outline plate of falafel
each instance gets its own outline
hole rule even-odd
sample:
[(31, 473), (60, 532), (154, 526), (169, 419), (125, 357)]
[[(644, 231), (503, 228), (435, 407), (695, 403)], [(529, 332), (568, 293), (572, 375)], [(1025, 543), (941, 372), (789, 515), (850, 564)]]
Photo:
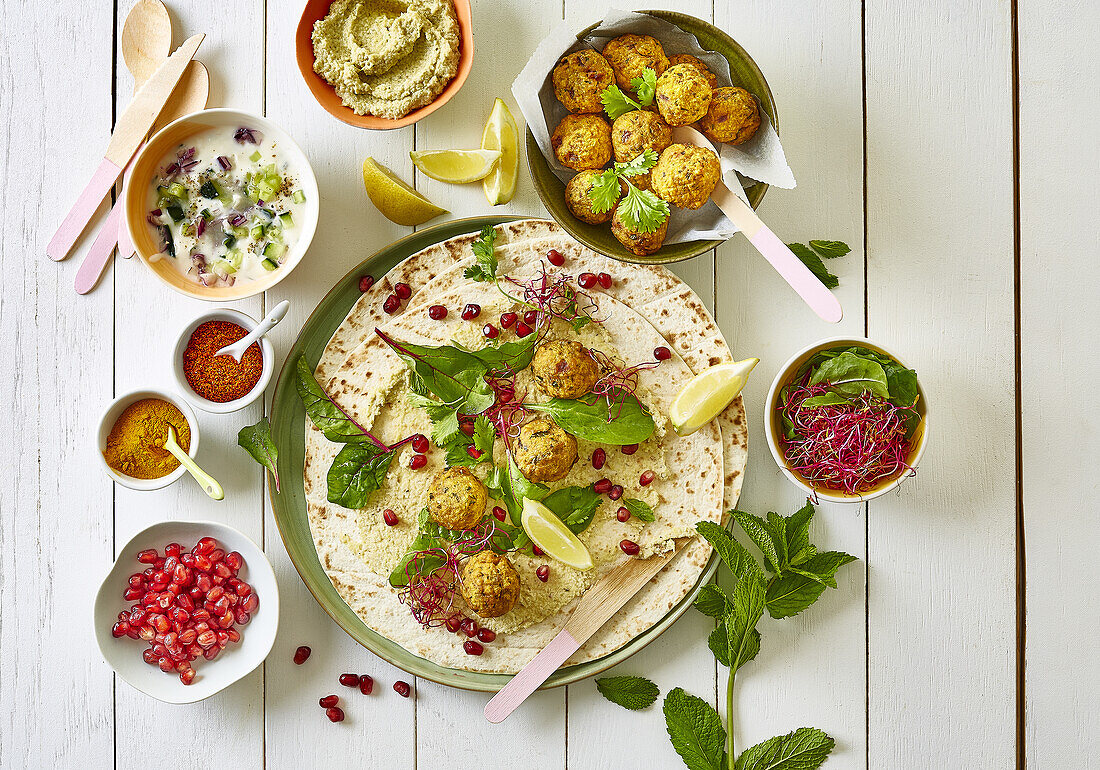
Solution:
[[(678, 436), (668, 421), (667, 408), (679, 388), (696, 372), (731, 354), (717, 326), (693, 291), (661, 266), (624, 265), (581, 245), (550, 220), (485, 217), (447, 223), (398, 241), (349, 274), (317, 308), (290, 354), (273, 398), (272, 421), (283, 491), (271, 491), (276, 520), (294, 565), (320, 603), (354, 638), (389, 661), (421, 677), (467, 689), (497, 690), (556, 634), (585, 590), (624, 560), (666, 552), (677, 538), (694, 536), (698, 521), (721, 521), (723, 511), (735, 505), (747, 454), (742, 400), (695, 434)], [(546, 683), (553, 687), (597, 673), (645, 646), (680, 615), (717, 566), (707, 542), (698, 537)], [(582, 544), (589, 560), (561, 561), (529, 537), (521, 516), (525, 502), (537, 501)], [(363, 293), (358, 291), (359, 273), (389, 270)], [(403, 300), (394, 312), (389, 296)]]
[[(665, 11), (615, 12), (602, 22), (575, 33), (559, 28), (542, 43), (512, 87), (528, 124), (527, 155), (532, 178), (546, 208), (569, 233), (589, 247), (620, 260), (638, 262), (673, 262), (701, 254), (733, 235), (737, 229), (708, 198), (720, 178), (755, 208), (771, 183), (793, 188), (794, 182), (776, 133), (777, 117), (770, 89), (756, 64), (734, 40), (711, 24), (684, 14)], [(674, 128), (687, 125), (702, 131), (714, 145), (714, 152), (674, 140)]]

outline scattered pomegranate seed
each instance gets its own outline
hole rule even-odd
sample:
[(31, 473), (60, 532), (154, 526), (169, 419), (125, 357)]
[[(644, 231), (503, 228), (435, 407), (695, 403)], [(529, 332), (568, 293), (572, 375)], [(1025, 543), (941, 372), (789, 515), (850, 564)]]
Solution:
[(624, 539), (619, 544), (620, 549), (626, 554), (632, 556), (637, 555), (641, 549), (638, 544), (632, 541)]
[(349, 687), (357, 687), (360, 683), (360, 678), (357, 674), (351, 673), (344, 673), (339, 678), (339, 684)]
[(466, 636), (471, 638), (476, 635), (479, 627), (474, 619), (466, 618), (460, 622), (460, 628), (462, 632), (466, 634)]
[(196, 675), (196, 673), (193, 668), (189, 668), (180, 672), (179, 677), (183, 685), (191, 685)]
[(344, 717), (344, 712), (338, 707), (326, 708), (326, 716), (330, 721), (335, 723), (343, 721)]
[(605, 450), (601, 448), (597, 448), (593, 453), (591, 458), (592, 466), (597, 470), (603, 469), (606, 459), (606, 454)]
[(514, 397), (514, 391), (505, 389), (503, 389), (497, 392), (497, 401), (502, 404), (511, 402)]
[(667, 360), (671, 358), (671, 350), (667, 347), (661, 346), (654, 349), (654, 358), (659, 361)]
[(609, 274), (604, 272), (600, 272), (597, 277), (598, 282), (602, 288), (606, 289), (610, 289), (612, 285), (613, 281), (612, 276)]
[(396, 681), (393, 685), (393, 690), (403, 697), (407, 698), (410, 695), (411, 689), (410, 685), (406, 682), (402, 681)]
[(372, 694), (374, 682), (372, 677), (368, 675), (360, 675), (360, 682), (359, 687), (361, 694), (368, 695)]
[(383, 517), (384, 521), (387, 526), (395, 526), (399, 523), (399, 519), (396, 514), (392, 509), (386, 508), (383, 512)]
[(536, 324), (538, 319), (538, 310), (529, 310), (524, 312), (522, 317), (525, 324), (532, 325), (532, 326)]
[(500, 326), (506, 329), (511, 327), (517, 320), (517, 314), (513, 312), (505, 312), (500, 317)]
[(193, 553), (200, 553), (206, 555), (208, 555), (214, 551), (217, 547), (217, 541), (211, 537), (207, 536), (199, 539), (196, 545), (192, 550)]
[(444, 320), (448, 314), (448, 311), (446, 307), (442, 305), (432, 305), (428, 311), (429, 318), (433, 320)]
[(397, 312), (401, 305), (400, 299), (394, 294), (389, 294), (384, 301), (383, 306), (384, 312), (391, 315)]
[(417, 434), (412, 437), (411, 442), (410, 442), (414, 451), (418, 453), (427, 453), (430, 447), (429, 440), (422, 434)]
[(153, 549), (148, 549), (142, 551), (137, 554), (137, 560), (142, 563), (147, 564), (154, 564), (158, 557), (158, 552)]
[(589, 272), (583, 272), (578, 278), (578, 283), (582, 288), (587, 289), (593, 288), (596, 284), (598, 280), (596, 274)]
[(624, 505), (618, 508), (616, 516), (617, 520), (621, 522), (627, 522), (631, 517), (631, 513)]
[(646, 470), (640, 475), (639, 482), (641, 486), (648, 486), (655, 478), (655, 473), (651, 470)]
[(460, 629), (461, 623), (463, 619), (461, 615), (452, 615), (445, 620), (445, 628), (452, 633), (457, 633)]
[(174, 557), (179, 558), (182, 552), (182, 546), (178, 543), (173, 542), (165, 546), (165, 557)]
[(639, 446), (638, 444), (622, 445), (620, 451), (625, 455), (632, 455), (637, 452)]
[(374, 283), (374, 276), (367, 274), (360, 277), (358, 286), (361, 293), (364, 293), (370, 290)]
[(461, 318), (468, 321), (476, 319), (480, 315), (481, 309), (480, 305), (473, 303), (468, 303), (464, 308), (461, 315)]
[(130, 626), (128, 622), (120, 619), (112, 628), (112, 634), (116, 639), (127, 635), (130, 629)]
[(339, 697), (333, 693), (319, 699), (319, 705), (323, 708), (330, 708), (336, 706), (339, 702)]
[(593, 490), (598, 494), (606, 494), (612, 489), (612, 482), (606, 477), (600, 479), (594, 483)]
[(494, 506), (492, 510), (492, 515), (500, 521), (504, 521), (507, 515), (507, 511), (503, 507), (499, 506)]
[(483, 451), (476, 449), (472, 444), (467, 446), (466, 451), (469, 456), (475, 460), (479, 460), (482, 456), (484, 454)]
[(481, 628), (477, 633), (477, 639), (484, 643), (492, 643), (496, 638), (496, 632), (487, 628)]
[(483, 645), (478, 642), (471, 640), (467, 640), (463, 646), (465, 652), (470, 655), (479, 656), (483, 654), (484, 650)]
[(532, 552), (534, 556), (539, 557), (545, 555), (545, 552), (539, 547), (532, 542)]
[(499, 335), (499, 331), (496, 327), (491, 324), (486, 324), (483, 328), (483, 334), (486, 338), (491, 339), (495, 339)]
[(245, 599), (241, 606), (249, 613), (253, 613), (258, 609), (259, 599), (255, 593), (250, 593)]
[(555, 249), (552, 249), (547, 252), (547, 258), (554, 266), (561, 266), (564, 264), (565, 258), (561, 252)]
[(405, 300), (409, 299), (411, 297), (412, 291), (411, 287), (406, 283), (397, 283), (394, 287), (394, 292), (400, 299)]
[(549, 573), (549, 569), (548, 565), (543, 565), (539, 566), (536, 570), (536, 577), (544, 583), (548, 581)]
[(524, 338), (529, 335), (532, 331), (531, 327), (524, 322), (521, 321), (516, 324), (515, 332), (518, 338)]
[(465, 435), (470, 436), (474, 436), (475, 428), (473, 420), (468, 419), (460, 422), (460, 429)]
[(412, 469), (416, 470), (424, 467), (427, 463), (427, 459), (425, 455), (420, 453), (411, 455), (408, 466)]
[(621, 498), (624, 492), (623, 486), (617, 484), (612, 486), (608, 493), (608, 497), (612, 500), (617, 500)]

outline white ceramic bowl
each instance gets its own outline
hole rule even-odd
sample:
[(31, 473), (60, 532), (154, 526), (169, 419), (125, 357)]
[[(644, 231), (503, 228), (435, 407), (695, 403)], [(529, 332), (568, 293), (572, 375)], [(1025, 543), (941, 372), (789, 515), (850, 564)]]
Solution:
[[(127, 230), (139, 257), (163, 282), (180, 293), (203, 300), (223, 302), (253, 296), (271, 288), (285, 278), (299, 264), (310, 245), (317, 227), (319, 211), (319, 193), (315, 175), (305, 154), (289, 135), (267, 118), (233, 109), (210, 109), (189, 114), (175, 120), (156, 133), (134, 158), (122, 198)], [(283, 156), (297, 171), (299, 185), (306, 197), (301, 214), (295, 214), (295, 227), (300, 228), (298, 241), (287, 253), (281, 267), (261, 279), (237, 282), (233, 286), (207, 287), (180, 272), (164, 259), (151, 259), (159, 254), (160, 245), (146, 222), (148, 188), (164, 155), (192, 135), (210, 128), (237, 128), (243, 126), (253, 128), (276, 141)]]
[[(279, 621), (279, 595), (274, 572), (262, 550), (250, 539), (232, 527), (214, 522), (165, 521), (155, 524), (138, 533), (119, 550), (119, 557), (103, 581), (97, 594), (93, 613), (96, 639), (104, 659), (122, 679), (139, 691), (168, 703), (193, 703), (211, 696), (246, 676), (262, 663), (272, 649)], [(129, 576), (147, 567), (135, 559), (139, 551), (152, 547), (162, 553), (168, 543), (179, 542), (187, 551), (203, 536), (213, 536), (226, 552), (238, 551), (245, 563), (238, 575), (252, 585), (261, 603), (246, 627), (235, 626), (241, 634), (241, 642), (229, 645), (213, 662), (200, 658), (193, 663), (197, 675), (191, 685), (184, 685), (177, 674), (165, 672), (144, 662), (142, 654), (149, 644), (127, 637), (115, 638), (111, 631), (119, 612), (129, 608), (134, 602), (123, 599)]]
[[(822, 501), (851, 504), (859, 504), (883, 495), (895, 489), (908, 478), (910, 474), (904, 474), (890, 482), (863, 495), (851, 495), (834, 491), (816, 489), (788, 468), (779, 443), (779, 437), (774, 417), (780, 392), (787, 383), (807, 361), (819, 352), (828, 349), (861, 346), (880, 352), (908, 368), (908, 364), (894, 352), (866, 338), (840, 336), (820, 340), (800, 350), (784, 363), (772, 383), (767, 396), (764, 418), (764, 428), (770, 451), (785, 476), (809, 495)], [(928, 400), (918, 374), (919, 399), (916, 408), (922, 419), (913, 436), (908, 462), (915, 469), (920, 463), (927, 445), (928, 429)]]
[(179, 388), (186, 398), (199, 408), (207, 412), (223, 414), (234, 412), (250, 404), (262, 396), (272, 376), (274, 364), (274, 350), (266, 336), (259, 341), (262, 355), (263, 367), (261, 375), (255, 386), (241, 398), (226, 402), (213, 402), (201, 396), (193, 390), (187, 380), (183, 367), (183, 353), (192, 335), (199, 325), (208, 321), (228, 321), (236, 324), (251, 332), (259, 323), (242, 312), (230, 309), (221, 308), (202, 314), (184, 327), (177, 340), (173, 353), (172, 370)]
[(124, 409), (138, 400), (149, 398), (157, 398), (171, 403), (179, 409), (186, 419), (191, 431), (191, 437), (188, 453), (191, 458), (196, 456), (199, 444), (199, 431), (197, 418), (193, 410), (183, 399), (165, 392), (151, 389), (141, 389), (122, 394), (112, 401), (101, 417), (98, 429), (95, 449), (101, 465), (107, 475), (116, 482), (126, 487), (141, 491), (160, 489), (176, 481), (188, 471), (181, 465), (165, 476), (154, 479), (137, 479), (117, 472), (107, 464), (103, 454), (106, 447), (108, 437), (115, 422)]

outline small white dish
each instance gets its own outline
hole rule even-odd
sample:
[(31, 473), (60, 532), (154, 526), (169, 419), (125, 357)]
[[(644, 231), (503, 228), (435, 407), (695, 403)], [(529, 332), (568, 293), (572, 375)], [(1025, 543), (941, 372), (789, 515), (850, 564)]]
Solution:
[(186, 398), (203, 411), (220, 414), (227, 414), (244, 408), (262, 396), (272, 377), (274, 365), (274, 349), (266, 336), (258, 341), (262, 353), (263, 365), (261, 376), (253, 388), (241, 398), (225, 402), (213, 402), (201, 396), (193, 390), (187, 380), (183, 366), (183, 354), (194, 331), (202, 324), (209, 321), (226, 321), (237, 324), (250, 332), (256, 328), (258, 322), (244, 313), (232, 309), (222, 308), (202, 314), (184, 327), (179, 336), (173, 351), (172, 370), (178, 386)]
[[(840, 492), (816, 489), (788, 468), (779, 441), (779, 436), (775, 418), (776, 407), (781, 390), (806, 362), (819, 352), (835, 348), (864, 347), (882, 353), (909, 369), (908, 364), (894, 352), (866, 338), (845, 336), (838, 336), (821, 340), (805, 347), (789, 358), (780, 368), (770, 387), (765, 404), (764, 427), (769, 448), (775, 461), (788, 480), (805, 491), (808, 496), (821, 501), (848, 504), (860, 504), (881, 496), (895, 489), (911, 475), (906, 473), (882, 486), (862, 495), (851, 495)], [(928, 401), (917, 371), (919, 398), (915, 408), (922, 419), (912, 438), (908, 464), (914, 469), (919, 466), (927, 446), (928, 428)]]
[(108, 465), (104, 456), (108, 437), (113, 426), (125, 408), (137, 401), (149, 398), (157, 398), (171, 403), (177, 407), (185, 418), (190, 428), (190, 442), (188, 453), (191, 458), (196, 457), (199, 443), (199, 431), (197, 418), (193, 410), (183, 399), (165, 392), (151, 389), (129, 391), (115, 398), (104, 412), (100, 420), (97, 434), (96, 453), (105, 472), (112, 480), (126, 487), (141, 491), (148, 491), (162, 488), (176, 481), (186, 473), (186, 469), (181, 465), (167, 475), (153, 479), (140, 479), (121, 474)]
[[(226, 688), (249, 674), (264, 661), (272, 649), (279, 621), (279, 603), (278, 588), (274, 572), (262, 550), (250, 539), (232, 527), (214, 522), (167, 521), (154, 524), (138, 533), (119, 550), (119, 557), (103, 581), (96, 596), (93, 614), (95, 636), (103, 658), (123, 680), (139, 691), (163, 702), (181, 704), (200, 701)], [(226, 552), (238, 551), (245, 561), (238, 576), (252, 586), (261, 603), (246, 626), (234, 626), (241, 634), (241, 642), (227, 646), (222, 654), (212, 661), (200, 659), (193, 663), (197, 675), (191, 685), (184, 685), (177, 674), (165, 672), (144, 662), (142, 654), (149, 644), (127, 637), (115, 638), (111, 631), (119, 613), (135, 603), (122, 598), (130, 575), (148, 566), (137, 561), (136, 553), (151, 547), (162, 553), (167, 543), (178, 542), (188, 551), (203, 536), (214, 537)]]

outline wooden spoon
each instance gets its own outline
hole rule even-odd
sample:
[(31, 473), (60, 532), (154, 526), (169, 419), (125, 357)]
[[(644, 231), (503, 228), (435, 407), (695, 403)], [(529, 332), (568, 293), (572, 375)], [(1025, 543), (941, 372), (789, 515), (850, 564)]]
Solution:
[(134, 93), (136, 94), (139, 89), (168, 56), (170, 52), (173, 32), (171, 19), (166, 7), (160, 0), (138, 0), (128, 13), (122, 30), (120, 47), (125, 64), (134, 78)]

